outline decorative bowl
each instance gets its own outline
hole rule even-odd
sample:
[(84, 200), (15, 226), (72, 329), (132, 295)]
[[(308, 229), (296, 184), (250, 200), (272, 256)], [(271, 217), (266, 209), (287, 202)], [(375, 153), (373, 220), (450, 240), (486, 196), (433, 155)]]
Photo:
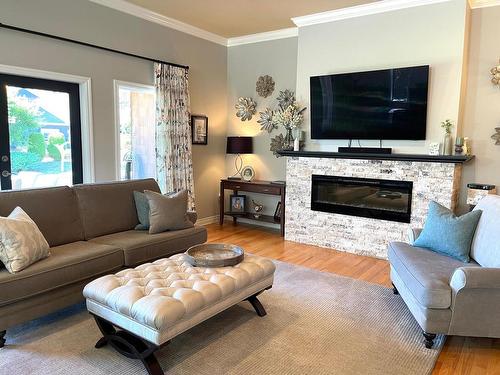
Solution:
[(244, 250), (239, 246), (228, 244), (223, 244), (212, 243), (208, 244), (201, 244), (190, 247), (185, 253), (190, 264), (197, 267), (218, 267), (233, 266), (243, 261), (244, 257)]

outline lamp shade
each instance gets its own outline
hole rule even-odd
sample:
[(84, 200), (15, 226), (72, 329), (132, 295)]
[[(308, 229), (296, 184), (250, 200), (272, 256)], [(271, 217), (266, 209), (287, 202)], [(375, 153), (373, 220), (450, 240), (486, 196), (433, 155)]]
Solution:
[(227, 137), (227, 141), (226, 154), (249, 154), (253, 153), (253, 138), (249, 136), (233, 136)]

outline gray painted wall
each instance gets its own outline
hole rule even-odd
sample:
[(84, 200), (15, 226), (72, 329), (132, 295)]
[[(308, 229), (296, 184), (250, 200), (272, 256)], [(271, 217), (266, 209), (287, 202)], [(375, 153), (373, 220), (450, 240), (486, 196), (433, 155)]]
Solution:
[[(427, 141), (384, 141), (385, 146), (394, 148), (396, 152), (417, 153), (428, 153), (428, 143), (442, 141), (444, 133), (440, 126), (440, 122), (450, 117), (455, 124), (460, 120), (460, 106), (465, 37), (467, 31), (466, 16), (467, 0), (453, 0), (453, 1), (365, 16), (299, 28), (297, 74), (297, 97), (305, 103), (309, 102), (309, 76), (422, 65), (431, 65), (429, 89), (427, 127)], [(305, 147), (310, 150), (336, 150), (338, 146), (346, 146), (348, 141), (316, 140), (309, 140)], [(364, 141), (360, 142), (364, 146), (378, 146), (378, 141)], [(309, 111), (305, 119), (305, 127), (309, 132)]]
[[(108, 8), (97, 5), (86, 0), (2, 0), (0, 4), (0, 21), (18, 26), (55, 34), (133, 53), (149, 56), (190, 66), (191, 112), (209, 116), (209, 146), (193, 145), (196, 202), (200, 218), (217, 214), (218, 181), (225, 173), (224, 154), (227, 114), (227, 48)], [(0, 30), (0, 64), (11, 65), (89, 77), (92, 79), (92, 102), (96, 181), (115, 180), (115, 131), (113, 79), (146, 84), (153, 84), (152, 63), (137, 59), (48, 39), (6, 30)]]
[[(244, 155), (244, 164), (252, 165), (256, 172), (256, 178), (262, 180), (285, 180), (285, 158), (277, 158), (269, 151), (270, 143), (270, 138), (284, 131), (280, 129), (274, 130), (271, 134), (260, 130), (260, 125), (256, 122), (259, 118), (258, 111), (264, 111), (266, 107), (273, 107), (277, 106), (276, 98), (280, 90), (288, 89), (295, 90), (297, 61), (297, 37), (231, 47), (228, 51), (228, 135), (246, 135), (254, 137), (254, 155)], [(242, 122), (236, 115), (235, 104), (240, 96), (251, 96), (257, 103), (257, 114), (249, 121)], [(256, 82), (259, 76), (266, 74), (272, 76), (276, 84), (273, 94), (267, 98), (260, 97), (256, 92)], [(244, 193), (264, 205), (264, 213), (273, 214), (276, 206), (276, 199), (260, 195)], [(231, 154), (226, 159), (226, 172), (229, 176), (234, 173), (234, 158)]]

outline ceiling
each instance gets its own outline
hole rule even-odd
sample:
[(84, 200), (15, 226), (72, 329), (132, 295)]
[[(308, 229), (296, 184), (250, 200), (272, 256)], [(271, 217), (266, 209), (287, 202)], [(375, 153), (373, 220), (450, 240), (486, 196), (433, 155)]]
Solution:
[(226, 38), (229, 38), (264, 32), (287, 28), (295, 26), (290, 18), (347, 7), (375, 2), (377, 0), (125, 0), (128, 2), (164, 16), (175, 19)]

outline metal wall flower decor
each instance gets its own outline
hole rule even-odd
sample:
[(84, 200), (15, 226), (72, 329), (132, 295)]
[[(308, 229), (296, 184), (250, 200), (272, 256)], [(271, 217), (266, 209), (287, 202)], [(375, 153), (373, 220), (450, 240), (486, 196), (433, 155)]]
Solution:
[(492, 74), (491, 82), (496, 85), (500, 85), (500, 58), (499, 60), (499, 65), (494, 67), (490, 70), (491, 76)]
[(266, 98), (271, 95), (274, 91), (275, 87), (275, 83), (272, 77), (268, 75), (264, 75), (266, 76), (260, 76), (257, 81), (256, 84), (256, 92), (257, 92), (259, 96)]
[(285, 146), (285, 140), (284, 135), (280, 133), (271, 139), (270, 147), (270, 151), (278, 158), (281, 156), (278, 152), (283, 150)]
[(238, 117), (243, 121), (251, 120), (253, 115), (256, 113), (256, 108), (257, 104), (252, 98), (248, 97), (240, 97), (238, 100), (237, 104), (235, 105), (236, 111), (237, 109), (236, 116)]
[(266, 108), (263, 112), (259, 112), (260, 119), (256, 122), (260, 124), (262, 131), (266, 131), (270, 134), (273, 130), (278, 128), (278, 126), (273, 120), (274, 115), (274, 111), (270, 108)]
[(496, 127), (495, 129), (496, 133), (490, 137), (493, 138), (491, 139), (495, 140), (495, 145), (500, 145), (500, 127)]
[(285, 90), (280, 92), (277, 99), (279, 104), (280, 108), (284, 109), (288, 107), (294, 103), (295, 101), (295, 93), (292, 91), (287, 89)]

